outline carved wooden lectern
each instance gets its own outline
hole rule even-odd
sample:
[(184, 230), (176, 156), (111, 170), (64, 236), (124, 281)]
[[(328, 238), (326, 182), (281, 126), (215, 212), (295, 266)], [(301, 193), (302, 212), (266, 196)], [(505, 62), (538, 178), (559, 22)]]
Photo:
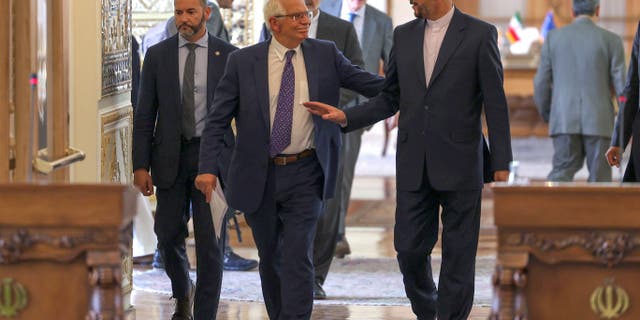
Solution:
[(496, 185), (494, 189), (495, 222), (498, 234), (497, 264), (494, 276), (494, 300), (490, 319), (640, 319), (640, 186), (611, 184), (564, 184), (540, 183), (524, 185)]
[(135, 317), (130, 301), (132, 268), (131, 259), (132, 222), (135, 208), (136, 192), (126, 185), (53, 185), (11, 184), (0, 186), (0, 319), (129, 319)]

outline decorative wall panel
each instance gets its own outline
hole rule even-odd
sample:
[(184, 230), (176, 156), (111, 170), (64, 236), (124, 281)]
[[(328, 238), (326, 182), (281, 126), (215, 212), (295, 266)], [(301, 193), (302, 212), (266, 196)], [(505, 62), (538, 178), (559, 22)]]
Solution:
[(107, 96), (131, 89), (131, 61), (130, 57), (131, 37), (131, 0), (102, 0), (102, 24), (101, 28), (102, 38), (102, 97)]
[(123, 107), (103, 113), (101, 117), (101, 182), (107, 182), (132, 183), (131, 143), (132, 137), (133, 114), (131, 104)]

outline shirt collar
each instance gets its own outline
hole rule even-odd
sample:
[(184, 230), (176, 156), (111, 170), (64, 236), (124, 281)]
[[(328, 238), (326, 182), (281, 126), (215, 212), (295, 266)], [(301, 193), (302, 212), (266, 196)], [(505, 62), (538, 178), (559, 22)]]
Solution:
[(300, 54), (301, 47), (299, 44), (296, 48), (290, 49), (279, 43), (275, 37), (272, 37), (271, 43), (270, 45), (271, 47), (274, 51), (278, 60), (280, 61), (284, 61), (286, 52), (290, 50), (294, 50), (296, 55)]
[(317, 14), (313, 15), (313, 17), (311, 19), (311, 23), (316, 23), (316, 25), (319, 19), (320, 13), (320, 9), (318, 9), (317, 12)]
[(440, 18), (436, 20), (431, 20), (427, 19), (427, 23), (430, 28), (432, 27), (438, 29), (445, 27), (449, 25), (452, 19), (453, 15), (455, 11), (455, 7), (453, 5), (450, 10), (443, 16)]
[[(194, 43), (197, 44), (199, 48), (200, 47), (208, 48), (208, 31), (206, 31), (204, 36), (199, 39)], [(189, 43), (191, 43), (179, 34), (179, 47), (182, 47)]]
[[(343, 1), (341, 12), (341, 17), (345, 18), (343, 19), (348, 19), (349, 15), (351, 11), (348, 6), (347, 1)], [(364, 17), (366, 12), (366, 8), (367, 6), (366, 4), (361, 7), (361, 8), (354, 12), (355, 13), (356, 13), (358, 17)]]

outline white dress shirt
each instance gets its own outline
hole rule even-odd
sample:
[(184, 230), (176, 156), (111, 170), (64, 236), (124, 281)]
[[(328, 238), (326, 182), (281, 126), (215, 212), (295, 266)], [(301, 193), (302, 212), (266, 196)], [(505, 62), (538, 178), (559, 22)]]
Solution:
[[(295, 87), (291, 138), (291, 142), (289, 146), (283, 150), (282, 154), (295, 154), (314, 147), (314, 123), (311, 115), (301, 103), (309, 101), (309, 95), (307, 75), (302, 48), (299, 46), (293, 49), (295, 53), (292, 58), (292, 62), (295, 75)], [(268, 54), (268, 69), (269, 89), (270, 111), (270, 129), (273, 125), (277, 107), (282, 75), (286, 61), (285, 53), (290, 50), (281, 44), (273, 37), (270, 44)]]
[(318, 23), (320, 12), (318, 9), (317, 14), (315, 14), (311, 19), (311, 23), (309, 28), (308, 37), (311, 38), (315, 39), (317, 36)]
[(455, 11), (453, 5), (447, 14), (437, 20), (427, 20), (427, 24), (424, 35), (423, 51), (424, 53), (424, 62), (426, 81), (427, 86), (428, 86), (432, 76), (439, 52), (446, 33)]

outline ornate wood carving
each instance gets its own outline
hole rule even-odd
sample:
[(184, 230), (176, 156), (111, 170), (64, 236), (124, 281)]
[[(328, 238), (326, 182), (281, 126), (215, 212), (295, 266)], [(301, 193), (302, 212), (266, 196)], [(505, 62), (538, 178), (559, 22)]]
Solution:
[(560, 251), (573, 246), (578, 246), (590, 252), (593, 257), (608, 267), (612, 267), (618, 264), (629, 254), (635, 249), (640, 247), (640, 239), (630, 234), (622, 232), (612, 232), (608, 233), (600, 232), (588, 232), (588, 233), (566, 236), (560, 239), (554, 239), (532, 233), (525, 233), (521, 235), (513, 235), (507, 239), (507, 245), (525, 245), (530, 246), (544, 252)]
[(105, 113), (101, 117), (101, 165), (101, 181), (106, 182), (130, 183), (132, 174), (131, 151), (130, 141), (132, 140), (132, 135), (133, 115), (131, 106), (127, 105)]
[(494, 299), (494, 303), (492, 306), (491, 314), (489, 319), (494, 320), (504, 319), (527, 320), (526, 301), (524, 293), (524, 289), (527, 284), (527, 277), (526, 270), (522, 268), (511, 268), (498, 265), (493, 275)]
[(90, 309), (85, 320), (120, 319), (122, 319), (124, 311), (122, 305), (121, 299), (113, 299), (120, 295), (122, 278), (119, 268), (110, 266), (97, 266), (92, 269), (89, 274), (89, 283), (92, 287), (92, 296)]
[(59, 235), (61, 236), (52, 235), (46, 232), (37, 232), (26, 229), (19, 229), (12, 232), (0, 232), (0, 265), (6, 265), (18, 263), (28, 251), (38, 245), (44, 245), (58, 249), (73, 249), (84, 246), (95, 245), (105, 245), (113, 243), (114, 239), (103, 233), (98, 231), (88, 231), (84, 230), (73, 234)]

